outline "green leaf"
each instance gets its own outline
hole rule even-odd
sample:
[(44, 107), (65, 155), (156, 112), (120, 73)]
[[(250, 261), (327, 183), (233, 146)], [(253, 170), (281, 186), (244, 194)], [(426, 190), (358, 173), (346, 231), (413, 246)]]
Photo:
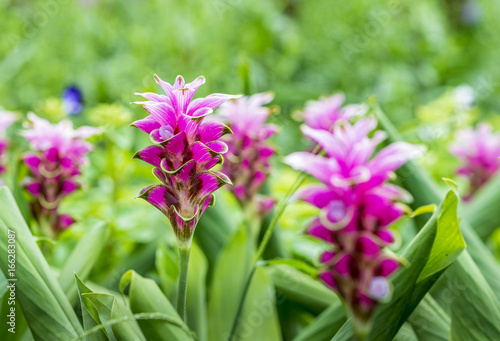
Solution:
[(115, 300), (113, 296), (108, 294), (90, 293), (81, 293), (83, 305), (95, 321), (97, 325), (104, 324), (104, 332), (109, 340), (113, 341), (117, 340), (112, 330), (111, 326), (105, 324), (111, 319), (111, 311)]
[(412, 212), (411, 216), (412, 218), (423, 214), (429, 213), (433, 213), (435, 210), (437, 206), (434, 204), (428, 204), (430, 205), (425, 205), (417, 208), (417, 209)]
[(450, 318), (433, 298), (428, 293), (420, 303), (411, 315), (408, 320), (419, 340), (447, 341), (449, 340), (450, 326)]
[(293, 341), (307, 341), (311, 340), (318, 341), (328, 341), (332, 339), (337, 332), (344, 324), (347, 319), (344, 305), (339, 302), (332, 305), (326, 309), (319, 315), (294, 338)]
[(187, 323), (188, 327), (195, 332), (197, 340), (202, 341), (206, 341), (208, 337), (207, 312), (206, 278), (208, 269), (208, 263), (201, 249), (194, 243), (191, 250), (191, 256), (188, 274), (187, 303), (186, 307)]
[(498, 190), (500, 187), (500, 174), (485, 183), (481, 188), (474, 196), (472, 201), (468, 204), (464, 206), (464, 217), (469, 222), (481, 239), (486, 240), (496, 228), (500, 227), (500, 215), (497, 213), (500, 212), (500, 191)]
[(419, 341), (419, 339), (416, 334), (412, 327), (409, 323), (404, 323), (396, 335), (393, 339), (393, 341)]
[(153, 280), (144, 278), (133, 271), (128, 271), (123, 277), (119, 285), (123, 289), (130, 283), (129, 296), (131, 309), (134, 314), (143, 313), (162, 313), (169, 317), (170, 321), (148, 319), (140, 320), (139, 324), (147, 340), (163, 340), (167, 341), (186, 340), (193, 340), (189, 330), (158, 286)]
[[(214, 270), (208, 304), (208, 340), (216, 341), (227, 339), (231, 330), (238, 307), (249, 272), (250, 264), (253, 254), (250, 250), (246, 233), (244, 229), (238, 229), (232, 236), (232, 237), (224, 249), (220, 253)], [(250, 298), (247, 296), (246, 301)]]
[(177, 283), (179, 275), (179, 256), (177, 248), (173, 249), (168, 247), (163, 243), (159, 243), (158, 246), (155, 263), (156, 263), (156, 268), (161, 280), (161, 284), (163, 291), (167, 297), (171, 302), (176, 302), (177, 298)]
[[(459, 259), (460, 263), (453, 275), (447, 274), (449, 295), (447, 296), (453, 298), (451, 305), (451, 336), (450, 340), (454, 341), (459, 340), (488, 340), (495, 341), (499, 339), (500, 333), (500, 305), (470, 256), (467, 254)], [(482, 290), (473, 290), (477, 287), (482, 288)]]
[[(93, 293), (80, 279), (75, 273), (76, 283), (81, 305), (82, 316), (84, 331), (87, 331), (96, 326), (97, 326), (97, 323), (93, 317), (93, 316), (97, 316), (97, 312), (93, 306), (90, 306), (91, 314), (87, 308), (85, 307), (85, 303), (84, 299), (81, 295), (85, 293)], [(102, 330), (99, 330), (85, 337), (85, 341), (104, 341), (108, 339)]]
[[(373, 327), (367, 340), (390, 340), (396, 335), (399, 329), (408, 318), (428, 291), (443, 272), (459, 254), (460, 248), (456, 247), (464, 245), (459, 243), (461, 237), (457, 220), (457, 211), (458, 199), (454, 191), (450, 190), (439, 208), (402, 254), (403, 258), (407, 259), (410, 265), (397, 271), (391, 278), (394, 287), (393, 296), (390, 302), (379, 305), (375, 312)], [(332, 340), (350, 340), (353, 336), (350, 320), (338, 332)], [(446, 239), (447, 234), (455, 237), (446, 244), (441, 239)], [(447, 254), (453, 254), (455, 258), (443, 257)], [(439, 250), (433, 251), (436, 246), (441, 246)], [(434, 257), (442, 261), (436, 261), (430, 257)]]
[[(92, 297), (86, 295), (82, 297), (82, 294), (93, 294), (93, 291), (86, 286), (75, 274), (82, 310), (82, 318), (84, 323), (85, 335), (86, 340), (108, 340), (104, 331), (109, 335), (114, 335), (116, 339), (125, 341), (146, 340), (139, 327), (131, 311), (127, 307), (125, 303), (120, 297), (113, 294), (104, 294), (100, 293), (104, 299), (100, 302), (107, 302), (105, 308), (99, 303), (100, 311), (93, 302)], [(106, 298), (103, 296), (111, 296), (113, 299)], [(95, 290), (103, 290), (101, 287)]]
[(277, 289), (285, 295), (290, 300), (301, 303), (309, 307), (315, 311), (320, 312), (335, 303), (339, 303), (339, 299), (337, 295), (319, 280), (315, 279), (292, 266), (280, 264), (270, 265), (267, 268), (268, 272), (271, 277), (273, 282)]
[(436, 235), (429, 258), (424, 268), (421, 272), (416, 282), (418, 282), (446, 268), (462, 253), (466, 246), (459, 228), (457, 216), (458, 197), (454, 193), (452, 196), (450, 191), (445, 200), (449, 202), (449, 205), (453, 205), (454, 209), (444, 210), (437, 221), (437, 228)]
[(15, 236), (16, 254), (15, 273), (16, 299), (24, 313), (34, 338), (66, 341), (76, 337), (84, 331), (77, 317), (63, 291), (55, 279), (43, 255), (38, 247), (11, 194), (6, 187), (0, 187), (0, 206), (2, 210), (0, 214), (0, 237), (0, 248), (2, 256), (0, 260), (0, 267), (8, 279), (8, 265), (7, 256), (9, 231), (14, 231)]
[(109, 234), (109, 230), (106, 224), (100, 222), (95, 225), (86, 233), (83, 236), (74, 249), (65, 263), (59, 274), (58, 281), (61, 287), (72, 304), (74, 304), (78, 301), (77, 292), (77, 285), (74, 278), (74, 274), (77, 272), (82, 280), (86, 279), (105, 245)]
[(317, 277), (318, 275), (318, 270), (314, 267), (303, 261), (296, 259), (270, 259), (272, 260), (267, 260), (262, 262), (263, 265), (287, 265), (292, 267), (312, 277)]
[(247, 341), (262, 340), (277, 341), (282, 339), (279, 321), (276, 308), (276, 297), (273, 285), (268, 275), (264, 269), (259, 267), (254, 273), (252, 280), (238, 324), (238, 329), (234, 340), (249, 340)]

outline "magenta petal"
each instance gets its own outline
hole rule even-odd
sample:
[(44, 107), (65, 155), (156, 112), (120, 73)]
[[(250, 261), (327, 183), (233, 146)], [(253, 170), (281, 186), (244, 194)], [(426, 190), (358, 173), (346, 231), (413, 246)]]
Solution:
[(338, 288), (334, 277), (332, 273), (327, 271), (326, 271), (319, 274), (319, 278), (326, 284), (332, 288), (332, 289), (337, 290), (337, 288)]
[(311, 186), (300, 191), (297, 195), (297, 197), (321, 209), (329, 205), (329, 203), (339, 198), (338, 194), (334, 192), (330, 189), (326, 187), (320, 186)]
[(50, 162), (57, 162), (59, 159), (59, 152), (58, 148), (54, 147), (44, 151), (43, 153), (45, 158)]
[(341, 256), (337, 262), (333, 267), (336, 272), (341, 275), (344, 276), (350, 273), (350, 267), (351, 263), (353, 260), (352, 256), (348, 254), (344, 254), (346, 255)]
[(296, 152), (289, 155), (285, 158), (285, 162), (293, 168), (297, 170), (304, 171), (315, 177), (319, 180), (325, 183), (330, 183), (331, 175), (338, 171), (339, 167), (335, 160), (326, 158), (321, 156), (315, 155), (305, 152)]
[(199, 118), (206, 116), (212, 113), (213, 111), (213, 109), (206, 107), (204, 107), (192, 112), (190, 116), (194, 117)]
[(225, 174), (218, 172), (206, 172), (197, 174), (195, 178), (192, 182), (190, 186), (190, 198), (195, 197), (204, 198), (211, 194), (224, 185), (231, 184), (230, 180)]
[(145, 92), (147, 93), (135, 93), (135, 95), (138, 95), (143, 97), (150, 101), (157, 102), (166, 102), (168, 101), (168, 97), (167, 96), (154, 93), (150, 92)]
[(357, 246), (358, 251), (360, 251), (366, 257), (371, 257), (378, 253), (380, 250), (380, 246), (369, 237), (367, 235), (363, 235), (358, 239)]
[(320, 262), (324, 263), (328, 263), (335, 257), (336, 253), (331, 251), (326, 251), (322, 253), (320, 257)]
[(78, 185), (73, 181), (69, 180), (62, 182), (62, 189), (61, 189), (63, 193), (64, 194), (66, 195), (71, 193), (78, 189)]
[(176, 114), (174, 109), (169, 104), (162, 102), (145, 102), (141, 103), (135, 102), (139, 104), (150, 113), (152, 119), (158, 122), (161, 126), (168, 125), (173, 126), (176, 122)]
[(153, 131), (160, 128), (161, 124), (155, 120), (150, 118), (149, 119), (150, 115), (149, 117), (144, 119), (133, 122), (131, 125), (149, 134)]
[(142, 149), (136, 153), (133, 157), (144, 161), (158, 168), (160, 168), (160, 164), (162, 159), (166, 153), (164, 149), (162, 147), (152, 145), (154, 146), (149, 146)]
[(38, 174), (39, 171), (38, 171), (41, 160), (39, 156), (33, 153), (27, 153), (23, 156), (23, 160), (26, 165), (32, 173), (37, 174)]
[(189, 105), (187, 114), (191, 116), (194, 115), (192, 114), (201, 108), (207, 107), (214, 110), (222, 104), (230, 99), (241, 97), (240, 96), (228, 95), (215, 93), (208, 96), (204, 98), (198, 98), (192, 101)]
[(27, 190), (34, 196), (36, 196), (40, 194), (41, 188), (41, 184), (37, 182), (33, 182), (35, 183), (28, 184), (26, 187)]
[(230, 128), (226, 125), (222, 123), (216, 122), (207, 122), (200, 125), (198, 132), (200, 136), (200, 141), (205, 143), (210, 142), (217, 140), (224, 135), (232, 133)]
[(392, 234), (389, 230), (385, 229), (381, 229), (377, 232), (377, 236), (385, 243), (389, 244), (393, 242), (394, 240), (394, 238)]
[(145, 188), (137, 195), (137, 197), (145, 200), (154, 206), (165, 214), (168, 214), (168, 209), (172, 206), (179, 208), (180, 200), (176, 194), (169, 190), (166, 186), (162, 185), (153, 185)]
[(214, 152), (218, 154), (223, 154), (227, 152), (228, 151), (228, 147), (227, 144), (221, 141), (214, 141), (206, 144), (207, 147)]
[(386, 259), (381, 262), (380, 267), (380, 275), (384, 277), (387, 277), (391, 275), (398, 268), (399, 264), (397, 260), (391, 259)]
[(333, 233), (320, 222), (319, 218), (316, 218), (308, 227), (308, 233), (313, 236), (319, 238), (328, 242), (333, 242)]
[(64, 214), (59, 217), (59, 225), (61, 229), (66, 229), (74, 223), (75, 221), (73, 218), (68, 215), (67, 215)]

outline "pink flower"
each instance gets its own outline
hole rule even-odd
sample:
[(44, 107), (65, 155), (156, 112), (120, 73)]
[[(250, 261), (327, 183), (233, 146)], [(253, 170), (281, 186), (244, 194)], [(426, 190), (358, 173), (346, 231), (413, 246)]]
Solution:
[(29, 141), (31, 146), (36, 151), (23, 154), (23, 161), (30, 171), (30, 176), (25, 182), (26, 189), (36, 199), (32, 204), (32, 209), (34, 216), (39, 222), (43, 221), (49, 223), (53, 233), (57, 233), (69, 226), (73, 220), (69, 216), (59, 214), (57, 210), (62, 199), (79, 188), (79, 184), (75, 177), (80, 174), (80, 167), (88, 162), (86, 155), (92, 149), (92, 145), (84, 140), (97, 133), (98, 129), (90, 127), (82, 127), (75, 130), (71, 122), (66, 120), (54, 125), (30, 112), (28, 118), (30, 122), (21, 134)]
[(149, 101), (136, 102), (149, 112), (149, 116), (131, 124), (149, 134), (154, 144), (139, 151), (134, 156), (154, 166), (153, 173), (160, 180), (161, 184), (149, 186), (142, 190), (138, 196), (153, 205), (168, 217), (180, 243), (190, 243), (195, 228), (200, 216), (214, 201), (213, 192), (224, 185), (232, 183), (224, 173), (209, 170), (223, 161), (222, 155), (228, 151), (227, 145), (218, 139), (232, 131), (225, 124), (217, 122), (204, 122), (204, 118), (229, 99), (239, 97), (222, 94), (212, 94), (204, 98), (192, 99), (199, 86), (205, 83), (205, 77), (199, 77), (186, 85), (182, 76), (178, 76), (173, 86), (155, 76), (156, 82), (165, 90), (166, 96), (153, 93), (139, 94)]
[(368, 109), (366, 105), (358, 104), (349, 105), (342, 107), (346, 98), (340, 92), (329, 97), (323, 97), (316, 101), (311, 101), (307, 102), (303, 115), (305, 123), (311, 128), (316, 129), (331, 130), (335, 122), (340, 121), (347, 121), (355, 116), (361, 116), (365, 114)]
[(4, 110), (0, 108), (0, 175), (5, 172), (5, 166), (3, 162), (3, 155), (8, 147), (9, 143), (6, 137), (6, 132), (9, 127), (17, 120), (17, 116), (13, 113)]
[(457, 173), (463, 175), (468, 179), (470, 184), (469, 195), (472, 195), (492, 177), (498, 170), (500, 166), (500, 134), (494, 134), (491, 127), (487, 124), (483, 123), (477, 126), (476, 130), (469, 128), (464, 129), (457, 132), (454, 140), (450, 146), (450, 152), (454, 155), (461, 161), (461, 165)]
[(410, 200), (410, 195), (401, 188), (387, 183), (395, 170), (409, 160), (420, 155), (421, 151), (418, 147), (402, 142), (394, 143), (375, 153), (375, 149), (385, 138), (385, 133), (377, 130), (371, 138), (367, 135), (376, 128), (377, 122), (373, 117), (359, 119), (355, 124), (340, 121), (334, 124), (332, 132), (303, 127), (303, 133), (322, 147), (327, 156), (322, 156), (304, 152), (293, 153), (286, 158), (286, 162), (294, 168), (311, 174), (323, 183), (304, 189), (298, 194), (299, 198), (319, 208), (320, 214), (308, 227), (309, 233), (330, 243), (332, 248), (321, 256), (321, 261), (326, 269), (319, 275), (324, 282), (341, 295), (355, 318), (367, 322), (371, 317), (377, 302), (387, 297), (389, 290), (387, 278), (398, 268), (398, 261), (384, 253), (383, 249), (395, 240), (389, 226), (405, 213), (405, 206), (399, 202)]
[(255, 201), (261, 214), (266, 214), (272, 208), (274, 201), (261, 196), (255, 197), (266, 180), (271, 168), (270, 160), (274, 155), (274, 149), (267, 141), (275, 134), (278, 129), (275, 125), (265, 123), (271, 113), (271, 109), (263, 106), (273, 100), (274, 94), (267, 92), (244, 97), (223, 104), (217, 114), (212, 118), (227, 123), (233, 132), (233, 135), (226, 136), (224, 140), (229, 145), (226, 161), (223, 165), (223, 172), (231, 178), (234, 184), (231, 189), (241, 203), (249, 203)]

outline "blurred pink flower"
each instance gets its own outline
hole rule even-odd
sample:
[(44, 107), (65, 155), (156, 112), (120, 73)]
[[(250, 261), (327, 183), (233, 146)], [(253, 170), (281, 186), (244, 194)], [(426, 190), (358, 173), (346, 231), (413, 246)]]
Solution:
[(217, 122), (204, 122), (204, 118), (229, 99), (239, 97), (222, 94), (212, 94), (204, 98), (192, 99), (199, 86), (205, 83), (205, 77), (199, 77), (187, 85), (181, 75), (177, 77), (173, 86), (155, 76), (155, 80), (163, 89), (167, 95), (148, 93), (139, 94), (149, 101), (135, 102), (149, 112), (149, 116), (131, 124), (149, 134), (154, 144), (137, 152), (134, 157), (142, 160), (154, 166), (153, 173), (163, 184), (149, 186), (142, 190), (138, 196), (153, 205), (168, 217), (180, 243), (190, 243), (197, 223), (201, 215), (214, 201), (214, 191), (231, 182), (224, 173), (209, 170), (223, 161), (222, 155), (228, 151), (227, 145), (218, 139), (231, 131), (225, 124)]
[(9, 143), (6, 137), (6, 132), (9, 127), (17, 120), (17, 115), (13, 113), (4, 110), (0, 107), (0, 175), (5, 172), (5, 166), (3, 162), (3, 155), (8, 147)]
[(478, 125), (476, 129), (468, 128), (461, 130), (457, 132), (454, 140), (450, 146), (450, 152), (454, 155), (461, 161), (461, 165), (457, 171), (457, 173), (465, 176), (469, 181), (470, 187), (468, 196), (472, 195), (492, 177), (498, 170), (500, 166), (500, 134), (496, 134), (492, 132), (492, 128), (487, 124), (483, 123)]
[(307, 102), (303, 114), (305, 124), (314, 129), (321, 129), (330, 131), (336, 121), (347, 121), (356, 116), (361, 116), (365, 114), (368, 109), (366, 105), (362, 104), (357, 104), (347, 105), (342, 107), (346, 98), (341, 92), (328, 97), (322, 97), (316, 101), (311, 101)]
[(26, 129), (20, 133), (29, 141), (34, 152), (28, 152), (24, 154), (23, 161), (30, 171), (30, 176), (25, 182), (26, 190), (36, 199), (31, 205), (34, 216), (40, 223), (46, 223), (51, 227), (52, 233), (58, 233), (69, 226), (73, 220), (68, 216), (58, 214), (58, 207), (63, 198), (78, 189), (79, 185), (75, 177), (80, 174), (80, 167), (88, 162), (86, 155), (92, 149), (92, 145), (84, 140), (100, 132), (97, 128), (87, 127), (82, 127), (75, 130), (71, 122), (66, 120), (53, 124), (31, 113), (28, 116), (29, 122)]
[(224, 103), (216, 115), (212, 116), (212, 119), (227, 123), (234, 134), (226, 136), (224, 140), (229, 146), (223, 166), (223, 172), (231, 178), (233, 182), (232, 191), (241, 203), (255, 203), (259, 212), (263, 215), (269, 212), (272, 208), (274, 200), (262, 196), (256, 197), (257, 194), (269, 175), (271, 167), (270, 160), (274, 154), (274, 148), (267, 142), (278, 130), (277, 126), (265, 123), (271, 112), (271, 108), (262, 106), (272, 101), (274, 94), (267, 92), (245, 97)]
[(390, 286), (386, 278), (398, 268), (398, 261), (384, 253), (383, 249), (395, 241), (389, 226), (405, 213), (405, 206), (400, 203), (408, 200), (412, 197), (401, 188), (387, 183), (394, 171), (410, 159), (420, 156), (422, 152), (420, 148), (404, 142), (392, 143), (375, 154), (375, 149), (386, 137), (384, 132), (376, 131), (371, 139), (367, 135), (376, 128), (377, 122), (374, 118), (369, 117), (358, 120), (355, 124), (343, 121), (334, 124), (332, 132), (302, 126), (304, 135), (318, 143), (326, 153), (326, 157), (305, 152), (299, 152), (289, 155), (285, 161), (294, 168), (311, 174), (323, 183), (302, 190), (297, 197), (319, 208), (321, 213), (308, 227), (309, 233), (330, 243), (332, 248), (320, 257), (325, 269), (320, 276), (323, 281), (342, 296), (354, 318), (365, 323), (370, 320), (377, 302), (388, 296)]

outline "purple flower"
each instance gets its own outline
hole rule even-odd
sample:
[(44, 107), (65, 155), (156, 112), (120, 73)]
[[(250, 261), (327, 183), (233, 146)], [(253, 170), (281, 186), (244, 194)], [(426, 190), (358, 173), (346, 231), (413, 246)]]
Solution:
[(3, 162), (3, 155), (7, 148), (8, 148), (9, 142), (6, 137), (6, 132), (9, 127), (17, 120), (17, 116), (13, 113), (4, 110), (0, 107), (0, 175), (5, 172), (5, 166)]
[(77, 189), (79, 185), (75, 177), (80, 174), (80, 167), (88, 162), (86, 155), (93, 147), (86, 139), (98, 133), (97, 129), (90, 127), (81, 127), (74, 130), (71, 121), (64, 120), (54, 125), (30, 112), (28, 116), (29, 121), (28, 128), (21, 133), (30, 143), (31, 147), (36, 151), (23, 154), (23, 161), (30, 171), (30, 176), (25, 182), (26, 189), (36, 199), (32, 204), (32, 209), (34, 216), (39, 223), (46, 223), (51, 227), (52, 233), (57, 233), (69, 226), (73, 220), (69, 217), (58, 213), (58, 206), (62, 199)]
[(356, 116), (361, 116), (366, 113), (367, 109), (368, 109), (366, 105), (359, 104), (347, 105), (343, 107), (342, 106), (345, 100), (345, 96), (340, 92), (329, 97), (323, 97), (316, 101), (311, 101), (307, 102), (303, 114), (305, 123), (310, 127), (316, 129), (331, 130), (335, 122), (339, 121), (346, 121)]
[(139, 94), (149, 101), (136, 102), (149, 112), (149, 116), (131, 124), (149, 134), (153, 144), (137, 152), (134, 156), (154, 166), (153, 173), (163, 184), (149, 186), (142, 190), (138, 196), (153, 205), (168, 217), (179, 242), (189, 244), (200, 216), (208, 206), (214, 203), (214, 192), (222, 186), (232, 183), (224, 173), (209, 170), (223, 161), (222, 155), (228, 151), (227, 145), (218, 139), (232, 131), (225, 124), (217, 122), (204, 122), (204, 118), (229, 99), (239, 97), (222, 94), (212, 94), (204, 98), (192, 99), (199, 86), (205, 83), (205, 77), (199, 77), (186, 85), (182, 76), (177, 76), (173, 86), (155, 76), (155, 80), (165, 91), (166, 95), (147, 93)]
[(75, 86), (70, 86), (65, 89), (62, 96), (62, 103), (64, 111), (69, 115), (76, 115), (80, 114), (83, 108), (83, 97), (81, 92), (79, 88)]
[(293, 153), (286, 158), (286, 162), (294, 168), (311, 174), (323, 183), (304, 189), (298, 194), (299, 198), (319, 208), (321, 213), (308, 227), (309, 233), (330, 243), (331, 248), (320, 257), (325, 270), (321, 272), (320, 278), (343, 297), (354, 319), (365, 324), (369, 322), (377, 302), (387, 298), (390, 286), (386, 278), (398, 268), (398, 261), (383, 252), (384, 247), (389, 245), (395, 240), (389, 226), (405, 213), (405, 207), (401, 202), (410, 200), (410, 195), (401, 188), (387, 183), (395, 170), (409, 160), (420, 155), (421, 151), (418, 147), (402, 142), (394, 143), (375, 153), (375, 148), (387, 137), (383, 131), (376, 131), (371, 138), (367, 135), (376, 128), (377, 122), (373, 117), (359, 119), (355, 124), (341, 121), (334, 124), (332, 132), (303, 126), (302, 130), (305, 136), (319, 144), (326, 153), (326, 157), (305, 152)]
[(450, 146), (451, 153), (461, 160), (461, 165), (457, 173), (465, 176), (469, 181), (470, 187), (469, 192), (469, 196), (473, 195), (476, 191), (488, 181), (498, 170), (500, 166), (500, 134), (494, 134), (491, 127), (487, 124), (483, 123), (477, 126), (476, 130), (469, 128), (464, 129), (457, 132), (454, 140)]
[(272, 199), (256, 195), (266, 180), (271, 168), (270, 160), (274, 154), (274, 149), (268, 144), (268, 139), (274, 135), (278, 128), (274, 125), (265, 123), (271, 113), (271, 109), (262, 105), (271, 102), (274, 96), (271, 92), (252, 95), (224, 103), (216, 115), (212, 116), (215, 120), (219, 120), (228, 124), (234, 134), (225, 138), (229, 148), (223, 167), (223, 172), (231, 178), (233, 182), (232, 191), (241, 203), (255, 202), (258, 211), (262, 214), (269, 212), (274, 203)]

